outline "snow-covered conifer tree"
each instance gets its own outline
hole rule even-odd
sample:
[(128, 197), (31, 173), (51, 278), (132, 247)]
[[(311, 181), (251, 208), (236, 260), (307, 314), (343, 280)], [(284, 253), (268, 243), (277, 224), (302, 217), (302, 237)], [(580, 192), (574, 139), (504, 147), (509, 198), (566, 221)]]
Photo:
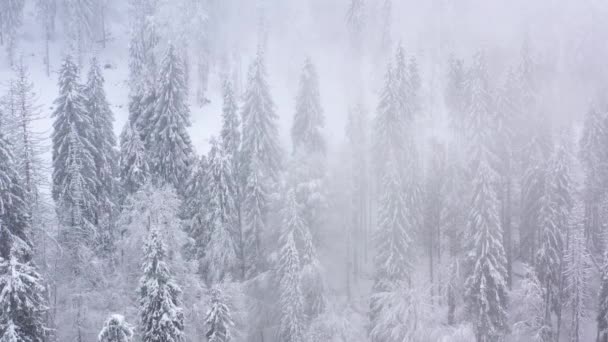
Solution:
[(234, 185), (231, 170), (231, 165), (221, 149), (217, 140), (212, 137), (211, 144), (211, 149), (209, 153), (207, 174), (209, 199), (210, 199), (207, 218), (210, 231), (210, 237), (209, 242), (205, 248), (205, 257), (204, 261), (208, 282), (213, 283), (220, 282), (236, 272), (238, 265), (236, 237), (238, 237), (238, 216), (236, 210), (234, 194)]
[(98, 342), (130, 342), (133, 337), (133, 330), (131, 326), (125, 320), (124, 316), (117, 314), (112, 314), (106, 321), (100, 332), (98, 336)]
[(248, 175), (244, 189), (243, 216), (243, 228), (245, 271), (245, 277), (248, 279), (253, 277), (265, 270), (266, 265), (264, 252), (262, 249), (262, 234), (266, 230), (269, 205), (269, 188), (267, 184), (267, 179), (263, 173), (260, 159), (255, 155), (250, 160), (250, 166), (251, 170)]
[(207, 329), (206, 336), (209, 342), (228, 342), (232, 340), (232, 331), (235, 325), (232, 316), (231, 311), (227, 302), (227, 298), (219, 288), (215, 287), (211, 291), (211, 295), (210, 306), (206, 316), (205, 323)]
[(287, 194), (283, 216), (283, 228), (281, 234), (281, 244), (278, 263), (277, 274), (279, 281), (279, 302), (281, 315), (279, 329), (279, 335), (282, 340), (288, 342), (302, 342), (304, 338), (304, 325), (303, 298), (300, 286), (300, 273), (301, 269), (300, 260), (295, 240), (295, 234), (304, 227), (305, 223), (301, 216), (300, 209), (294, 190), (290, 189)]
[(158, 86), (154, 115), (151, 119), (152, 126), (145, 142), (150, 153), (151, 163), (150, 167), (152, 175), (162, 182), (169, 183), (179, 190), (183, 188), (183, 183), (190, 170), (193, 150), (187, 128), (190, 124), (190, 113), (187, 101), (187, 94), (182, 61), (177, 54), (174, 47), (170, 45), (163, 60), (159, 77), (157, 82)]
[(568, 248), (564, 257), (565, 268), (564, 269), (566, 298), (568, 298), (568, 305), (571, 309), (570, 330), (570, 342), (577, 342), (581, 341), (581, 337), (584, 330), (584, 320), (587, 316), (587, 310), (590, 298), (590, 284), (592, 277), (592, 269), (593, 265), (590, 255), (587, 250), (586, 240), (584, 234), (584, 214), (582, 204), (576, 204), (570, 219), (570, 230), (569, 235)]
[(506, 259), (503, 247), (503, 237), (497, 210), (498, 201), (494, 187), (497, 175), (491, 165), (494, 156), (491, 149), (493, 105), (487, 78), (487, 73), (483, 53), (478, 53), (475, 57), (474, 63), (470, 71), (470, 77), (468, 86), (471, 96), (467, 114), (468, 137), (470, 145), (470, 172), (472, 176), (472, 199), (467, 223), (468, 235), (472, 241), (469, 254), (469, 263), (470, 271), (465, 283), (465, 299), (472, 323), (475, 327), (477, 342), (486, 342), (498, 340), (509, 330), (507, 319), (507, 306)]
[(92, 58), (84, 92), (86, 99), (86, 110), (92, 124), (91, 141), (94, 145), (93, 155), (95, 166), (97, 187), (95, 191), (96, 202), (95, 219), (100, 227), (100, 248), (108, 252), (112, 249), (116, 238), (113, 227), (115, 222), (111, 222), (112, 213), (116, 208), (116, 193), (118, 189), (115, 180), (115, 172), (117, 168), (116, 139), (113, 129), (114, 118), (104, 90), (104, 79), (97, 58)]
[[(78, 82), (78, 69), (69, 56), (65, 58), (60, 72), (59, 85), (59, 96), (55, 101), (54, 121), (53, 125), (52, 140), (53, 153), (52, 157), (53, 165), (53, 198), (62, 210), (59, 216), (62, 221), (69, 226), (73, 224), (85, 225), (89, 237), (94, 236), (96, 232), (89, 231), (95, 224), (93, 212), (97, 205), (95, 194), (98, 187), (94, 158), (97, 148), (93, 139), (93, 124), (86, 108), (86, 99), (84, 95), (83, 88)], [(69, 212), (77, 199), (79, 210), (77, 221)]]
[(250, 172), (259, 172), (252, 168), (253, 159), (258, 157), (258, 166), (262, 168), (260, 172), (273, 181), (277, 179), (279, 171), (282, 165), (282, 154), (278, 139), (277, 116), (266, 79), (267, 75), (263, 52), (258, 50), (256, 57), (250, 66), (247, 85), (242, 106), (242, 148), (244, 177), (248, 177)]
[(316, 69), (311, 60), (307, 57), (300, 77), (298, 93), (296, 99), (296, 110), (291, 130), (294, 153), (301, 149), (307, 154), (312, 153), (325, 153), (325, 140), (321, 131), (324, 125), (324, 117), (320, 102), (318, 78)]
[(144, 248), (143, 274), (138, 291), (140, 312), (140, 329), (142, 341), (147, 342), (158, 342), (169, 341), (180, 342), (184, 341), (184, 315), (181, 308), (181, 289), (175, 282), (166, 263), (166, 250), (160, 234), (157, 230), (153, 229)]
[(600, 250), (601, 246), (597, 244), (599, 240), (599, 235), (601, 231), (600, 212), (600, 206), (601, 198), (606, 192), (606, 182), (608, 179), (608, 154), (605, 150), (605, 143), (608, 138), (608, 129), (606, 116), (604, 112), (592, 105), (585, 118), (582, 133), (579, 144), (580, 148), (580, 158), (585, 174), (584, 184), (585, 218), (585, 236), (594, 243), (594, 247)]
[(30, 233), (29, 215), (26, 205), (26, 194), (20, 183), (20, 179), (15, 166), (9, 143), (0, 132), (0, 341), (15, 342), (22, 341), (41, 342), (45, 340), (45, 333), (43, 313), (46, 308), (44, 294), (45, 290), (41, 277), (38, 273), (33, 262), (32, 244), (29, 239)]
[(120, 177), (122, 185), (122, 189), (128, 194), (133, 194), (149, 179), (149, 160), (146, 154), (145, 147), (141, 139), (141, 136), (137, 130), (136, 126), (129, 121), (127, 121), (120, 137), (120, 154), (119, 163)]

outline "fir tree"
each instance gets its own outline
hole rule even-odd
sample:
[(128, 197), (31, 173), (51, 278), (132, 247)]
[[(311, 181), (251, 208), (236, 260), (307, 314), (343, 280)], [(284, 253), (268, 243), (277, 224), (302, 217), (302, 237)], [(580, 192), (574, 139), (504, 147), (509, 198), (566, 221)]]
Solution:
[(228, 342), (232, 340), (232, 329), (234, 329), (234, 323), (229, 306), (226, 302), (226, 298), (219, 288), (213, 288), (211, 291), (210, 307), (206, 316), (205, 323), (208, 328), (206, 335), (209, 342)]
[(175, 282), (165, 261), (166, 250), (158, 231), (152, 230), (144, 249), (143, 275), (140, 281), (138, 292), (140, 311), (140, 329), (143, 342), (158, 342), (169, 341), (180, 342), (184, 340), (184, 317), (181, 307), (181, 290)]
[(307, 153), (325, 153), (325, 142), (321, 130), (324, 124), (324, 117), (320, 102), (319, 93), (318, 76), (315, 68), (310, 59), (306, 59), (300, 78), (298, 94), (296, 100), (296, 110), (292, 127), (291, 132), (294, 153), (301, 149)]
[(127, 323), (122, 315), (116, 314), (112, 314), (106, 321), (103, 327), (98, 336), (98, 342), (130, 342), (133, 337), (133, 330), (131, 326)]
[(467, 116), (470, 150), (470, 173), (473, 177), (472, 186), (473, 194), (468, 219), (467, 227), (472, 244), (469, 254), (470, 262), (470, 272), (465, 283), (465, 298), (472, 322), (475, 328), (477, 341), (482, 342), (494, 341), (501, 338), (509, 329), (507, 325), (507, 308), (506, 259), (503, 247), (503, 238), (497, 210), (498, 201), (494, 187), (496, 174), (491, 165), (494, 157), (491, 147), (493, 106), (488, 87), (487, 76), (483, 54), (475, 55), (475, 63), (472, 67), (468, 86), (471, 96)]
[(583, 129), (579, 145), (580, 147), (580, 159), (585, 173), (584, 186), (585, 216), (585, 237), (595, 244), (594, 247), (598, 250), (602, 249), (597, 243), (601, 229), (599, 204), (602, 196), (606, 193), (606, 187), (608, 180), (607, 172), (608, 170), (608, 156), (604, 147), (608, 137), (608, 128), (605, 113), (592, 105), (585, 118)]
[(247, 87), (245, 91), (242, 112), (243, 137), (242, 146), (244, 177), (248, 177), (250, 172), (259, 172), (251, 166), (253, 158), (258, 158), (259, 166), (262, 174), (274, 181), (277, 179), (282, 163), (281, 151), (278, 140), (277, 116), (274, 109), (274, 104), (271, 98), (266, 78), (266, 68), (263, 53), (259, 50), (255, 59), (250, 66)]
[[(590, 286), (593, 264), (590, 256), (587, 250), (583, 228), (583, 218), (581, 205), (576, 206), (570, 221), (569, 247), (564, 258), (565, 265), (564, 274), (566, 282), (565, 290), (571, 310), (570, 342), (577, 342), (581, 341), (581, 336), (585, 328), (583, 326), (584, 320), (587, 316), (587, 310), (590, 298)], [(600, 309), (603, 303), (600, 300)]]
[(173, 46), (169, 46), (163, 61), (159, 78), (157, 82), (158, 86), (157, 97), (151, 129), (146, 141), (151, 160), (151, 172), (158, 180), (172, 185), (180, 191), (183, 187), (183, 182), (190, 170), (191, 159), (193, 151), (191, 141), (186, 128), (190, 125), (190, 113), (187, 103), (187, 94), (183, 66), (181, 60), (177, 55)]
[(95, 193), (97, 206), (95, 214), (97, 223), (100, 227), (101, 248), (107, 252), (112, 250), (116, 238), (113, 228), (114, 222), (110, 222), (113, 213), (116, 209), (116, 199), (117, 185), (115, 181), (116, 161), (116, 137), (113, 130), (114, 117), (107, 100), (104, 88), (104, 80), (97, 58), (92, 58), (84, 92), (86, 99), (86, 108), (92, 124), (91, 141), (96, 148), (93, 152), (93, 157), (95, 165), (97, 187)]
[[(53, 114), (54, 119), (52, 136), (53, 154), (53, 197), (60, 208), (67, 208), (74, 205), (74, 199), (78, 197), (79, 215), (88, 229), (95, 224), (93, 212), (97, 205), (95, 193), (99, 185), (97, 181), (94, 156), (98, 151), (93, 140), (93, 124), (86, 108), (86, 99), (83, 93), (83, 88), (78, 82), (78, 70), (68, 55), (64, 61), (60, 74), (59, 82), (60, 94), (55, 103), (56, 108)], [(60, 217), (70, 224), (74, 223), (73, 218), (69, 218), (66, 211)], [(78, 189), (78, 194), (73, 193), (75, 185)]]
[(226, 167), (230, 169), (228, 182), (231, 184), (228, 194), (234, 203), (234, 211), (233, 215), (235, 220), (234, 234), (241, 266), (241, 276), (244, 276), (245, 269), (242, 220), (242, 201), (241, 176), (242, 172), (241, 167), (240, 150), (241, 146), (240, 121), (237, 112), (237, 106), (235, 96), (232, 85), (229, 80), (225, 80), (223, 87), (223, 105), (222, 118), (221, 141), (221, 153), (226, 160)]
[(601, 271), (601, 282), (598, 301), (598, 310), (596, 318), (597, 326), (597, 342), (608, 342), (608, 256), (605, 254)]
[(269, 205), (269, 192), (266, 178), (262, 172), (261, 162), (255, 154), (250, 161), (251, 170), (247, 178), (244, 190), (243, 214), (243, 228), (245, 271), (245, 278), (250, 279), (265, 270), (265, 257), (262, 248), (262, 234), (266, 230)]
[[(188, 247), (191, 259), (203, 260), (205, 253), (205, 249), (210, 238), (210, 232), (207, 217), (210, 209), (209, 182), (208, 175), (209, 175), (207, 158), (203, 154), (194, 167), (186, 183), (185, 195), (182, 209), (182, 213), (185, 219), (186, 231), (192, 240)], [(203, 267), (198, 271), (203, 275), (206, 273)], [(204, 265), (201, 261), (201, 266)]]
[(279, 281), (279, 296), (281, 316), (279, 328), (279, 335), (282, 341), (291, 342), (301, 342), (304, 340), (303, 309), (303, 298), (300, 286), (300, 260), (297, 249), (295, 239), (295, 235), (305, 224), (300, 215), (300, 209), (294, 190), (289, 190), (287, 196), (283, 216), (283, 229), (281, 237), (281, 247), (279, 252), (279, 256), (277, 273)]
[(447, 77), (447, 83), (445, 91), (445, 102), (448, 108), (450, 126), (455, 135), (462, 134), (465, 123), (466, 103), (467, 98), (466, 93), (466, 73), (463, 61), (453, 56), (450, 56)]
[(44, 288), (41, 277), (38, 273), (32, 259), (32, 244), (29, 238), (29, 217), (25, 202), (26, 194), (21, 186), (9, 145), (0, 132), (0, 341), (15, 342), (23, 341), (40, 342), (45, 341), (45, 332), (42, 315), (45, 309)]
[[(7, 131), (14, 142), (15, 160), (19, 172), (23, 177), (23, 186), (26, 194), (30, 217), (33, 215), (32, 209), (39, 202), (39, 189), (43, 182), (42, 170), (43, 166), (42, 154), (45, 152), (42, 143), (43, 138), (41, 133), (34, 130), (33, 126), (41, 119), (40, 108), (36, 105), (37, 95), (34, 91), (34, 86), (29, 77), (28, 70), (21, 59), (15, 69), (15, 80), (10, 82), (10, 88), (5, 100)], [(9, 113), (13, 117), (8, 117)]]
[(229, 162), (218, 145), (218, 141), (212, 138), (208, 161), (209, 165), (207, 172), (209, 199), (208, 226), (211, 232), (209, 243), (205, 249), (205, 262), (209, 283), (220, 282), (235, 273), (237, 265), (237, 245), (234, 241), (237, 237), (238, 218), (235, 205), (234, 186)]
[(135, 125), (128, 121), (124, 127), (120, 137), (120, 155), (119, 164), (120, 176), (122, 187), (127, 194), (133, 194), (149, 179), (149, 166), (145, 148), (140, 135)]

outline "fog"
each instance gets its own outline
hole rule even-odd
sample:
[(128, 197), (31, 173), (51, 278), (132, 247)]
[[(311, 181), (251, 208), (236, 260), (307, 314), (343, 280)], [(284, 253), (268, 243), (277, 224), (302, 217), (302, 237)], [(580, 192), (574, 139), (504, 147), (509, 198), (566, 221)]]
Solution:
[(608, 1), (581, 0), (0, 0), (0, 341), (153, 342), (343, 342), (519, 342), (608, 341), (608, 96)]

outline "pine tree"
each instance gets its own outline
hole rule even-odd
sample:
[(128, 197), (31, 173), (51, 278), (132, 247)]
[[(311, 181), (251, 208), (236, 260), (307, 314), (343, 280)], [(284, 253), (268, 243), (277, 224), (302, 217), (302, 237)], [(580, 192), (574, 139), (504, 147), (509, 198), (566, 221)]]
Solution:
[(208, 328), (206, 335), (209, 342), (228, 342), (232, 340), (232, 329), (234, 329), (234, 323), (229, 306), (226, 302), (227, 299), (220, 289), (216, 287), (211, 290), (211, 296), (210, 307), (206, 316), (205, 323)]
[(138, 291), (140, 310), (140, 329), (143, 342), (157, 342), (170, 341), (179, 342), (184, 341), (184, 315), (181, 308), (181, 290), (175, 282), (165, 261), (166, 251), (162, 238), (157, 230), (152, 230), (144, 249), (143, 274)]
[[(248, 177), (250, 172), (260, 172), (273, 181), (277, 180), (278, 174), (282, 164), (281, 150), (278, 140), (277, 116), (274, 109), (274, 104), (271, 97), (266, 79), (266, 68), (262, 51), (258, 50), (257, 56), (250, 66), (247, 87), (245, 91), (242, 109), (243, 140), (242, 147), (244, 177)], [(252, 168), (253, 158), (258, 158), (258, 166), (263, 168), (259, 171)]]
[(133, 194), (149, 179), (149, 166), (145, 148), (138, 131), (134, 124), (127, 120), (120, 137), (120, 157), (119, 162), (120, 176), (122, 187), (127, 194)]
[(25, 192), (21, 186), (9, 145), (0, 132), (0, 341), (13, 342), (25, 341), (40, 342), (45, 341), (45, 330), (43, 322), (43, 313), (46, 308), (44, 294), (45, 290), (42, 279), (38, 273), (32, 259), (32, 244), (29, 238), (29, 216), (27, 212)]
[(472, 322), (475, 328), (477, 341), (482, 342), (496, 341), (509, 330), (507, 323), (507, 308), (506, 259), (503, 247), (503, 238), (497, 210), (498, 201), (494, 187), (497, 175), (490, 165), (494, 157), (491, 147), (493, 106), (491, 95), (488, 88), (487, 75), (483, 54), (479, 52), (475, 57), (474, 63), (469, 73), (470, 77), (468, 87), (472, 98), (467, 113), (469, 142), (471, 147), (470, 154), (470, 173), (473, 178), (472, 185), (473, 195), (467, 223), (468, 234), (472, 242), (469, 254), (470, 264), (470, 271), (465, 283), (465, 298)]
[(190, 112), (188, 107), (186, 87), (182, 62), (175, 52), (175, 48), (170, 45), (162, 62), (161, 71), (157, 82), (158, 88), (154, 114), (151, 121), (151, 130), (146, 140), (147, 148), (150, 153), (151, 163), (151, 173), (160, 181), (173, 185), (176, 189), (181, 190), (184, 186), (183, 181), (190, 170), (193, 150), (190, 138), (186, 129), (190, 124)]
[(466, 73), (463, 60), (462, 60), (450, 55), (447, 77), (447, 83), (445, 91), (445, 102), (449, 112), (449, 122), (452, 132), (456, 135), (462, 134), (466, 120), (465, 121), (466, 105)]
[(92, 58), (86, 85), (84, 89), (87, 113), (92, 124), (91, 141), (96, 148), (93, 155), (95, 166), (97, 185), (95, 192), (97, 206), (95, 214), (97, 223), (100, 227), (101, 248), (107, 253), (112, 249), (116, 238), (111, 219), (116, 208), (116, 199), (117, 185), (115, 181), (116, 161), (116, 137), (113, 130), (113, 115), (106, 97), (104, 86), (104, 80), (97, 58)]
[(309, 58), (307, 57), (300, 77), (298, 94), (296, 100), (296, 110), (291, 130), (294, 154), (301, 149), (308, 153), (325, 153), (325, 141), (321, 130), (324, 124), (324, 117), (320, 102), (318, 79), (316, 69)]
[[(53, 114), (54, 119), (52, 136), (53, 154), (53, 198), (61, 209), (74, 206), (74, 199), (78, 198), (82, 222), (88, 229), (95, 224), (93, 212), (97, 205), (95, 194), (98, 184), (96, 177), (95, 163), (93, 156), (98, 152), (92, 137), (93, 124), (86, 108), (86, 99), (83, 93), (83, 88), (78, 82), (78, 70), (68, 55), (64, 61), (60, 74), (59, 83), (60, 93), (55, 102), (56, 109)], [(64, 210), (60, 218), (72, 225), (75, 221)], [(73, 193), (75, 185), (78, 189), (78, 194)]]
[(14, 61), (14, 54), (17, 41), (18, 31), (23, 21), (23, 14), (25, 2), (24, 0), (7, 0), (0, 3), (0, 43), (6, 46), (9, 64), (12, 65)]
[(282, 341), (291, 342), (301, 342), (304, 340), (303, 309), (303, 298), (300, 286), (300, 273), (301, 269), (300, 262), (295, 240), (295, 235), (305, 224), (300, 215), (300, 208), (294, 190), (289, 190), (286, 197), (286, 201), (283, 216), (283, 230), (281, 236), (281, 247), (279, 252), (279, 256), (277, 273), (279, 281), (279, 296), (281, 315), (279, 330), (279, 335)]
[(236, 237), (237, 238), (238, 218), (236, 210), (234, 194), (234, 186), (230, 164), (220, 147), (216, 139), (212, 139), (208, 160), (208, 191), (210, 200), (208, 218), (208, 226), (211, 232), (209, 243), (205, 249), (205, 262), (207, 273), (207, 278), (210, 283), (220, 282), (230, 275), (234, 275), (238, 265)]
[(133, 337), (133, 330), (131, 326), (127, 323), (122, 315), (116, 314), (112, 314), (106, 321), (103, 327), (98, 336), (98, 342), (130, 342)]

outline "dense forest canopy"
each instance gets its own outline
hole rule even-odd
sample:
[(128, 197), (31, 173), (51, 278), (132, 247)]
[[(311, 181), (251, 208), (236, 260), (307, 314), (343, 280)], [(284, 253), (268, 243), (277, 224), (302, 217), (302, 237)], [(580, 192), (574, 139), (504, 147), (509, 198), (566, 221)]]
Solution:
[(487, 1), (475, 0), (0, 0), (0, 309), (0, 342), (192, 342), (359, 342), (608, 342), (608, 23), (608, 4), (592, 0)]

